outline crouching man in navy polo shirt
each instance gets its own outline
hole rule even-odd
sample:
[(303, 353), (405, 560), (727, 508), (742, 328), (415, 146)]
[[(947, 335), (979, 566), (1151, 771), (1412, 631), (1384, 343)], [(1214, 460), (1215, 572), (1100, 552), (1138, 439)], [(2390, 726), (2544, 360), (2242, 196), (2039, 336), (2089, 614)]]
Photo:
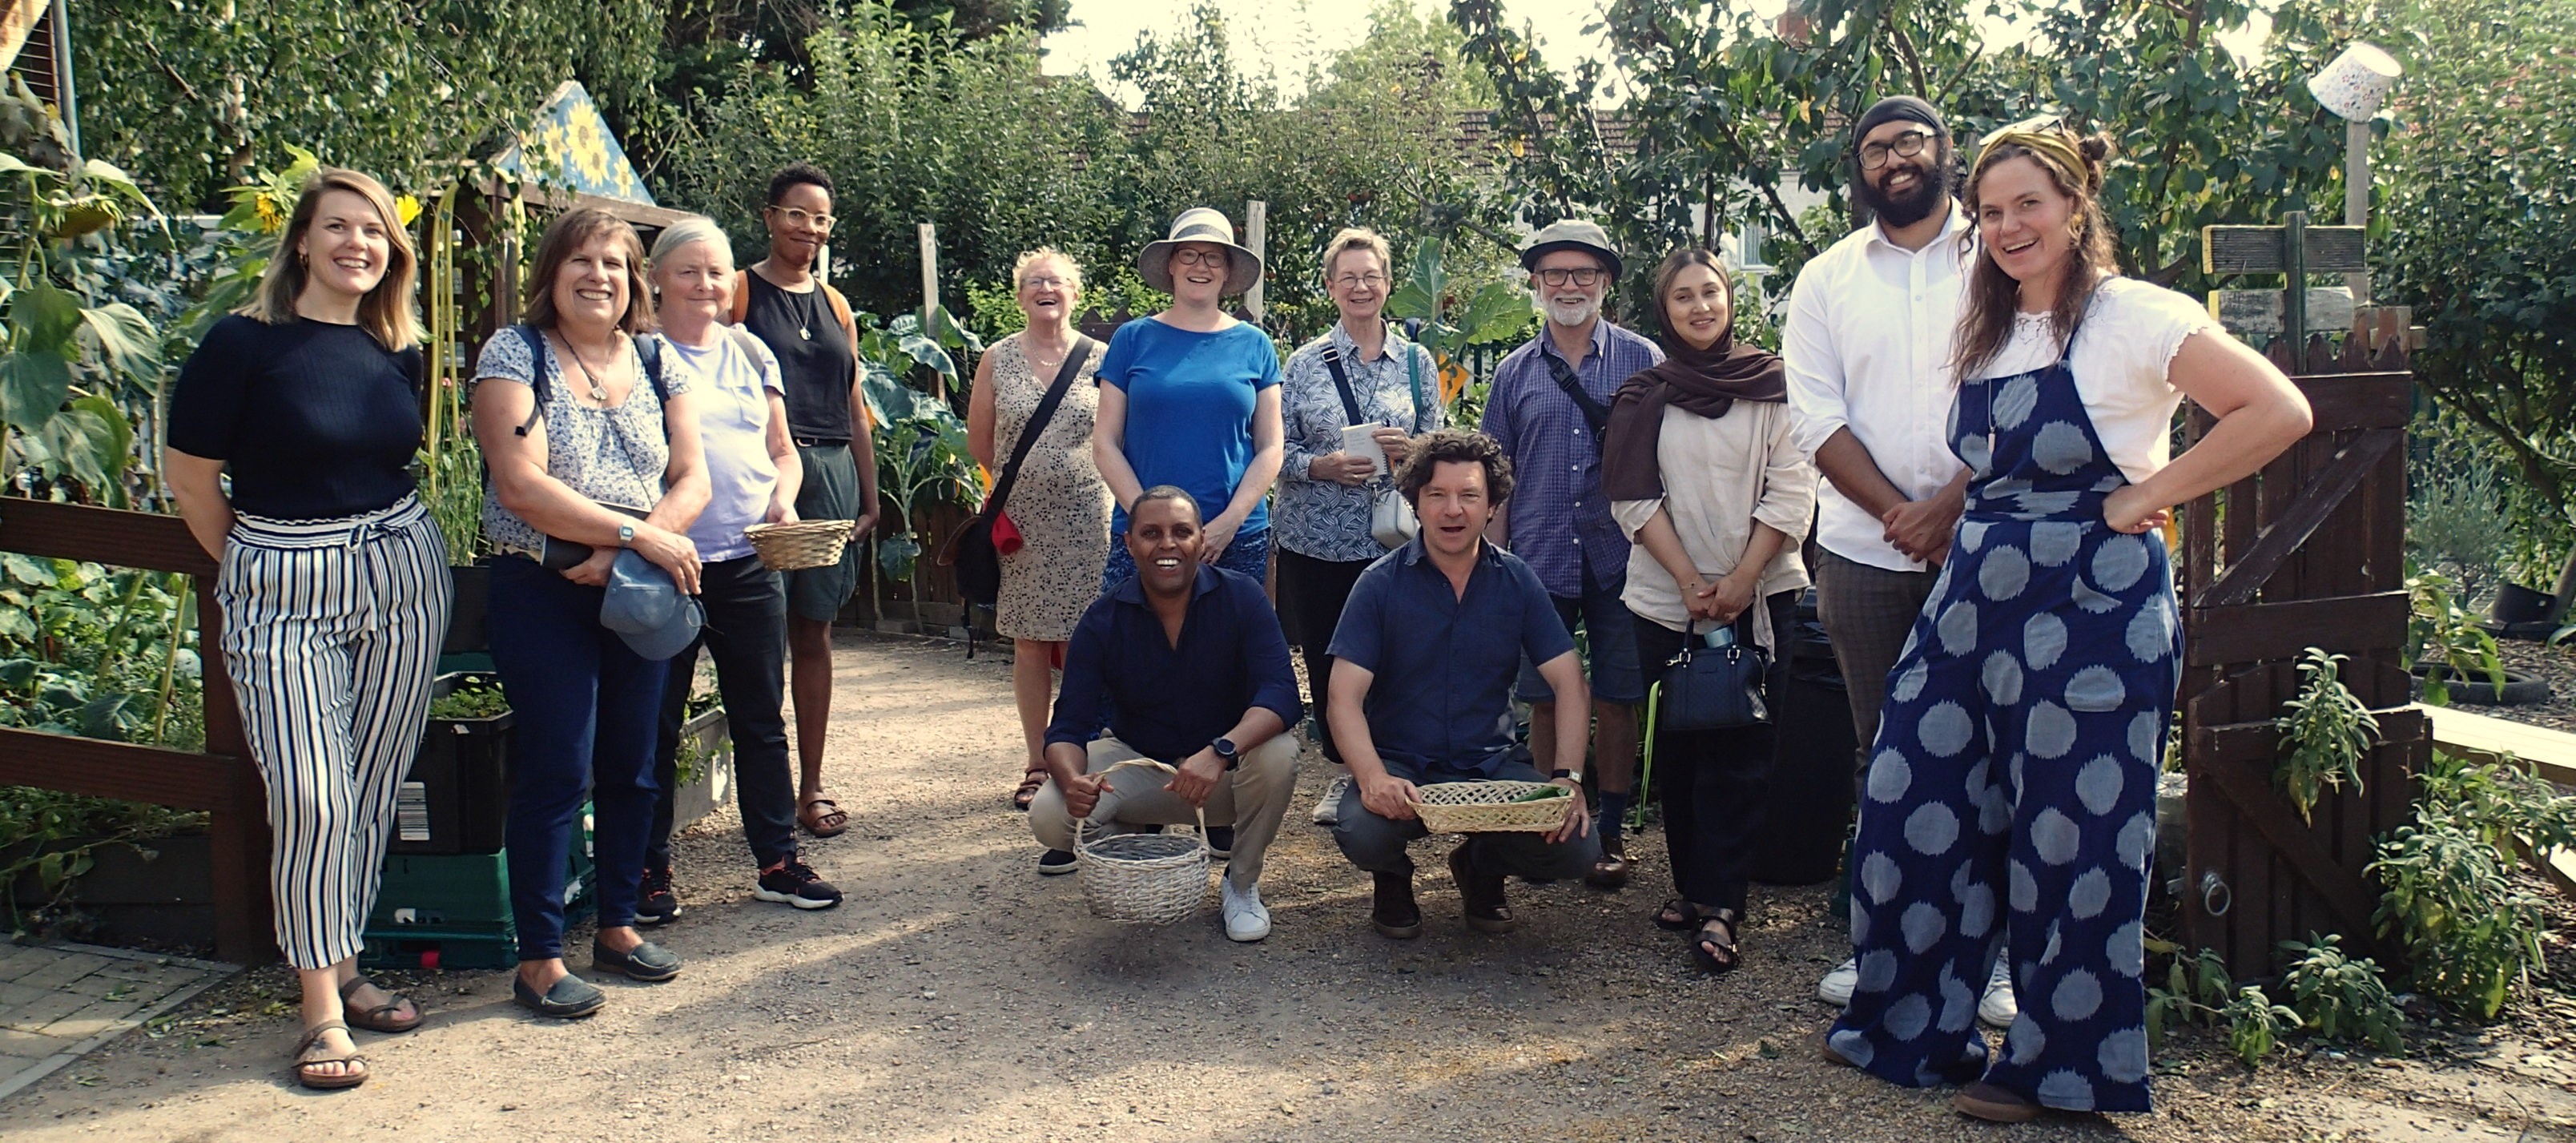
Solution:
[[(1124, 541), (1138, 571), (1093, 602), (1071, 637), (1044, 755), (1052, 779), (1030, 806), (1031, 829), (1048, 850), (1041, 872), (1071, 871), (1076, 818), (1100, 832), (1125, 832), (1139, 826), (1195, 824), (1203, 810), (1211, 838), (1228, 864), (1221, 897), (1226, 934), (1237, 942), (1261, 941), (1271, 924), (1256, 889), (1264, 852), (1275, 837), (1293, 792), (1297, 745), (1284, 731), (1303, 716), (1287, 645), (1260, 581), (1203, 562), (1203, 534), (1196, 501), (1177, 487), (1156, 486), (1134, 500)], [(1120, 761), (1147, 757), (1178, 768), (1168, 782), (1135, 768), (1096, 778)]]
[(1549, 880), (1582, 878), (1601, 854), (1580, 789), (1591, 705), (1574, 643), (1547, 591), (1526, 563), (1482, 540), (1486, 523), (1512, 491), (1511, 464), (1492, 438), (1451, 429), (1419, 438), (1398, 473), (1397, 486), (1417, 510), (1421, 534), (1365, 570), (1352, 590), (1330, 647), (1336, 660), (1327, 696), (1329, 726), (1354, 779), (1344, 794), (1334, 835), (1345, 856), (1376, 879), (1372, 926), (1393, 939), (1411, 939), (1423, 930), (1406, 845), (1429, 832), (1412, 809), (1417, 786), (1468, 780), (1546, 781), (1531, 765), (1513, 761), (1510, 695), (1524, 652), (1557, 696), (1553, 780), (1573, 791), (1566, 824), (1553, 833), (1502, 832), (1473, 834), (1448, 855), (1470, 927), (1497, 934), (1515, 926), (1503, 894), (1505, 875)]

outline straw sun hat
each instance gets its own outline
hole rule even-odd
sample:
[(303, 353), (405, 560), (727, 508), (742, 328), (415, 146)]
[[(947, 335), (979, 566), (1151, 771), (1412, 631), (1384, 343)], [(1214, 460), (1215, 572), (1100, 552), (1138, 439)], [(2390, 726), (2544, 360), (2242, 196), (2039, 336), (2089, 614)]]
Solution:
[(1262, 276), (1263, 264), (1258, 255), (1234, 242), (1231, 220), (1214, 208), (1198, 207), (1184, 211), (1173, 220), (1168, 238), (1148, 244), (1139, 255), (1137, 264), (1144, 282), (1155, 289), (1170, 292), (1175, 285), (1169, 268), (1172, 255), (1182, 243), (1207, 243), (1225, 248), (1228, 258), (1228, 273), (1221, 293), (1234, 296), (1247, 292)]

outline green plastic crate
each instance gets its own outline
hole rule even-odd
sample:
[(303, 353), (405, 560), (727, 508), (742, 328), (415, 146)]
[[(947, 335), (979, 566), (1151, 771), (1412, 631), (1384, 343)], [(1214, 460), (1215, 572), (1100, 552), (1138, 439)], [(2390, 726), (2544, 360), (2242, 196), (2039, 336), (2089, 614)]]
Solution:
[[(509, 898), (507, 851), (501, 853), (442, 856), (396, 855), (388, 857), (375, 908), (369, 918), (361, 960), (368, 967), (425, 968), (502, 968), (516, 963), (515, 925)], [(585, 804), (578, 841), (570, 850), (566, 883), (566, 922), (585, 920), (595, 907), (596, 876), (591, 852), (591, 809)]]

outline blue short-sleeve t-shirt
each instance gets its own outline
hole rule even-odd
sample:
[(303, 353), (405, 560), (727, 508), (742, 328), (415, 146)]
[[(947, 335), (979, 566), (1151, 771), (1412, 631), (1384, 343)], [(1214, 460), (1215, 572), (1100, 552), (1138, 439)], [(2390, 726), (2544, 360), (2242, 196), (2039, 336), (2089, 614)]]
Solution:
[[(1122, 450), (1143, 488), (1167, 484), (1182, 488), (1198, 500), (1203, 518), (1217, 516), (1232, 499), (1253, 455), (1252, 424), (1259, 391), (1281, 383), (1281, 368), (1273, 341), (1255, 325), (1240, 323), (1213, 333), (1187, 331), (1150, 317), (1132, 320), (1115, 331), (1098, 369), (1099, 382), (1119, 388), (1127, 398)], [(1267, 528), (1266, 504), (1256, 506), (1238, 530), (1238, 536), (1259, 534)], [(1128, 517), (1122, 508), (1113, 515), (1112, 535), (1124, 535)]]

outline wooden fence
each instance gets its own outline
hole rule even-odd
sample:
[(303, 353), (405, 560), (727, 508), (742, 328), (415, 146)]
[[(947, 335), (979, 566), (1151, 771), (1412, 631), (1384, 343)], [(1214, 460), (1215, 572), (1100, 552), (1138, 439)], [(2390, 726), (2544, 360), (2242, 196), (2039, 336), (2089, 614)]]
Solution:
[(267, 877), (271, 842), (262, 780), (252, 763), (220, 649), (222, 615), (211, 585), (216, 566), (178, 517), (0, 496), (0, 551), (191, 576), (198, 606), (206, 753), (200, 753), (0, 727), (0, 783), (156, 804), (209, 813), (218, 956), (237, 963), (254, 964), (276, 959)]

